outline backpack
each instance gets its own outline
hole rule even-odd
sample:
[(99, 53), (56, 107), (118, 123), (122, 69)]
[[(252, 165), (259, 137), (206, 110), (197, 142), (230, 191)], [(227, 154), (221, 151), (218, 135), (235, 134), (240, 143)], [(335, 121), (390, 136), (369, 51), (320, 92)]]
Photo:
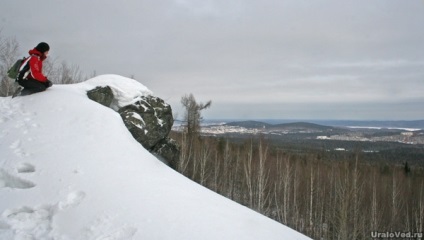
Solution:
[(22, 78), (21, 77), (25, 74), (20, 74), (22, 70), (23, 71), (25, 69), (25, 72), (29, 70), (28, 68), (25, 68), (21, 69), (22, 65), (27, 62), (29, 61), (26, 61), (30, 59), (30, 57), (26, 58), (25, 57), (21, 59), (18, 59), (13, 65), (7, 72), (7, 76), (13, 79), (18, 80), (18, 77)]

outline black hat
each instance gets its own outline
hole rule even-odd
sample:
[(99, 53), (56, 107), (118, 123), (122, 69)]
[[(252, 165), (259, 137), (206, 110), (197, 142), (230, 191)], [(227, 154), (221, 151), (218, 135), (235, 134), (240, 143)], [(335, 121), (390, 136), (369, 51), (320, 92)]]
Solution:
[(35, 48), (37, 50), (42, 53), (47, 52), (45, 51), (49, 51), (50, 48), (48, 44), (44, 42), (42, 42), (38, 44)]

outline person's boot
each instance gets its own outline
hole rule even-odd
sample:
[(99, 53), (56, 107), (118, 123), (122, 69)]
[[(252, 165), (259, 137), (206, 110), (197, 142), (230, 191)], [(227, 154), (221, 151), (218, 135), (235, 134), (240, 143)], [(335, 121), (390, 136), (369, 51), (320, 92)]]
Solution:
[(12, 98), (14, 98), (19, 95), (20, 95), (23, 89), (23, 87), (19, 86), (18, 86), (12, 96)]
[(25, 87), (21, 92), (20, 96), (24, 96), (29, 95), (35, 93), (31, 90), (29, 89), (25, 89)]

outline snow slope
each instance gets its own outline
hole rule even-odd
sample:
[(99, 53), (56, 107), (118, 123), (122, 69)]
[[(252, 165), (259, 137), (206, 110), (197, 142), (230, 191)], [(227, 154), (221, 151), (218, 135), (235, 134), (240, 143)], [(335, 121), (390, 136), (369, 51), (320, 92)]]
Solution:
[(87, 98), (86, 91), (100, 85), (111, 85), (119, 99), (113, 104), (120, 106), (134, 101), (134, 97), (141, 94), (151, 94), (150, 90), (134, 80), (114, 75), (103, 75), (83, 83), (71, 85), (55, 85), (45, 92), (17, 98), (0, 98), (0, 239), (41, 239), (80, 240), (163, 239), (309, 239), (295, 231), (214, 193), (187, 179), (165, 165), (152, 155), (134, 140), (124, 125), (118, 113)]

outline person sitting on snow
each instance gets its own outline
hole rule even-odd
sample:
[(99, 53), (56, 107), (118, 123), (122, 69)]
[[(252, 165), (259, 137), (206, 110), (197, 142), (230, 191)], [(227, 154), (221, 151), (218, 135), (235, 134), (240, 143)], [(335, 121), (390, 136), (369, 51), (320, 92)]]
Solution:
[(21, 85), (23, 88), (18, 89), (18, 92), (13, 95), (18, 95), (22, 89), (21, 96), (44, 91), (48, 88), (52, 86), (52, 82), (42, 73), (42, 69), (43, 61), (47, 58), (50, 48), (48, 44), (44, 42), (41, 42), (33, 49), (29, 51), (30, 56), (26, 59), (20, 68), (19, 75), (17, 80), (19, 85)]

